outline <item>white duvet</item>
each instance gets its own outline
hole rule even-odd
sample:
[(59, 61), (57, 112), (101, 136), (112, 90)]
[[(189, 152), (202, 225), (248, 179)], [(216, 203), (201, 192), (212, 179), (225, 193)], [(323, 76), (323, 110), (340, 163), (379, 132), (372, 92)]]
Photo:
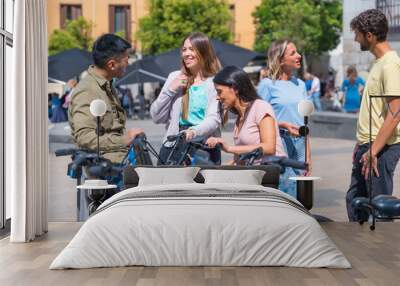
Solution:
[(279, 266), (349, 268), (350, 264), (341, 252), (330, 239), (317, 222), (298, 202), (287, 195), (275, 189), (252, 185), (224, 184), (194, 184), (186, 184), (139, 187), (126, 190), (114, 196), (102, 204), (95, 214), (91, 216), (68, 245), (51, 264), (49, 269), (105, 267), (136, 265), (157, 266)]

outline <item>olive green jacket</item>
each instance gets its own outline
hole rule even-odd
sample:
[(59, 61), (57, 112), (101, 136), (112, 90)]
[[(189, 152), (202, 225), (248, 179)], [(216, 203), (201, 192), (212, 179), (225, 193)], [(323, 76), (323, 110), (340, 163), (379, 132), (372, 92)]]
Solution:
[(107, 106), (107, 112), (101, 118), (101, 125), (104, 129), (104, 133), (100, 138), (100, 150), (104, 157), (111, 160), (112, 162), (119, 163), (123, 158), (128, 150), (125, 144), (125, 139), (124, 135), (126, 118), (124, 109), (123, 109), (115, 91), (110, 82), (94, 73), (94, 67), (90, 66), (87, 74), (78, 84), (74, 90), (72, 96), (68, 112), (69, 122), (73, 139), (79, 148), (97, 150), (96, 119), (90, 112), (90, 104), (95, 99), (100, 99), (104, 100)]

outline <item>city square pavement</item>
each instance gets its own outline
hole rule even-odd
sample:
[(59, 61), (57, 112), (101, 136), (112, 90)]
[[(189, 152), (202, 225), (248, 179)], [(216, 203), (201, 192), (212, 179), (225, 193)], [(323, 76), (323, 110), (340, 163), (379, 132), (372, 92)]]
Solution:
[[(315, 182), (314, 203), (314, 208), (310, 211), (314, 214), (322, 215), (335, 221), (347, 221), (345, 202), (345, 196), (349, 183), (351, 171), (351, 155), (355, 142), (350, 140), (323, 138), (315, 138), (311, 137), (313, 171), (313, 175), (321, 178), (321, 180)], [(76, 217), (76, 181), (66, 176), (67, 165), (70, 161), (70, 157), (55, 157), (54, 150), (61, 148), (72, 147), (69, 128), (67, 123), (59, 123), (57, 124), (49, 124), (49, 133), (50, 137), (49, 152), (49, 194), (48, 198), (49, 206), (49, 221), (75, 221)], [(150, 120), (128, 120), (127, 127), (140, 127), (144, 129), (150, 142), (158, 152), (165, 130), (164, 125), (156, 125)], [(398, 165), (394, 177), (394, 194), (400, 197), (400, 168)], [(232, 131), (225, 130), (222, 135), (228, 142), (232, 142)], [(231, 159), (230, 155), (223, 154), (223, 163)]]

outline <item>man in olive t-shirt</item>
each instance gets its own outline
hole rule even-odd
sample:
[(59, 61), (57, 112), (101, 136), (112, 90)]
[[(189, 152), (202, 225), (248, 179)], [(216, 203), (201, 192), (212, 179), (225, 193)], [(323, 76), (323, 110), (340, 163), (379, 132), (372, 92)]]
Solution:
[(128, 150), (128, 144), (139, 134), (144, 132), (139, 128), (134, 128), (126, 130), (125, 126), (126, 120), (126, 116), (112, 84), (112, 80), (123, 76), (128, 65), (128, 52), (131, 45), (123, 39), (113, 34), (106, 34), (101, 36), (94, 42), (92, 52), (94, 65), (89, 67), (87, 74), (79, 83), (73, 92), (69, 109), (69, 121), (71, 128), (72, 137), (79, 148), (96, 150), (97, 146), (96, 123), (95, 119), (90, 111), (90, 104), (95, 99), (101, 99), (107, 104), (107, 110), (104, 116), (101, 117), (101, 125), (104, 131), (99, 138), (99, 144), (101, 155), (115, 163), (120, 163), (124, 157)]
[[(396, 52), (391, 49), (387, 41), (388, 23), (384, 14), (376, 9), (371, 9), (361, 13), (351, 21), (351, 27), (355, 34), (355, 41), (359, 43), (362, 51), (370, 51), (376, 58), (368, 76), (362, 99), (357, 128), (357, 143), (354, 149), (351, 182), (346, 198), (349, 221), (356, 221), (360, 219), (351, 204), (354, 197), (368, 197), (369, 166), (372, 161), (372, 192), (373, 196), (381, 194), (391, 195), (393, 190), (393, 177), (395, 169), (400, 157), (400, 59)], [(370, 103), (372, 108), (370, 125)], [(371, 135), (372, 145), (368, 146)], [(376, 98), (370, 96), (383, 96)]]

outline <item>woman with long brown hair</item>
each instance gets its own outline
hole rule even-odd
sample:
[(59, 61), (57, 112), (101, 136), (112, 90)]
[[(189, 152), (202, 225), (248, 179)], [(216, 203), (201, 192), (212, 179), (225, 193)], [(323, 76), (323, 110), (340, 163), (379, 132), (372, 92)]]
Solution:
[[(214, 136), (220, 136), (220, 127), (219, 106), (216, 98), (217, 94), (213, 83), (212, 78), (220, 69), (220, 63), (216, 56), (213, 48), (207, 36), (201, 33), (196, 32), (191, 34), (183, 40), (181, 51), (181, 55), (182, 67), (180, 71), (171, 72), (158, 97), (151, 106), (150, 111), (152, 118), (155, 123), (163, 123), (167, 125), (167, 132), (165, 138), (170, 135), (175, 135), (182, 131), (185, 131), (187, 141), (197, 136), (207, 137)], [(160, 151), (160, 156), (161, 160), (165, 161), (171, 149), (164, 143)], [(216, 163), (220, 163), (220, 150), (212, 150), (210, 153), (210, 159)]]
[(257, 148), (261, 147), (263, 151), (262, 159), (255, 161), (255, 164), (260, 164), (265, 159), (272, 155), (281, 156), (286, 156), (279, 133), (278, 125), (275, 119), (275, 115), (271, 105), (266, 102), (259, 97), (249, 77), (243, 70), (233, 66), (227, 66), (220, 71), (213, 79), (218, 95), (217, 98), (221, 105), (221, 120), (227, 121), (226, 113), (231, 112), (236, 115), (236, 122), (234, 126), (233, 137), (234, 146), (229, 144), (222, 138), (210, 137), (206, 142), (210, 147), (214, 147), (218, 144), (220, 144), (224, 152), (234, 154), (233, 164), (239, 165), (244, 163), (239, 160), (239, 155), (252, 151)]

